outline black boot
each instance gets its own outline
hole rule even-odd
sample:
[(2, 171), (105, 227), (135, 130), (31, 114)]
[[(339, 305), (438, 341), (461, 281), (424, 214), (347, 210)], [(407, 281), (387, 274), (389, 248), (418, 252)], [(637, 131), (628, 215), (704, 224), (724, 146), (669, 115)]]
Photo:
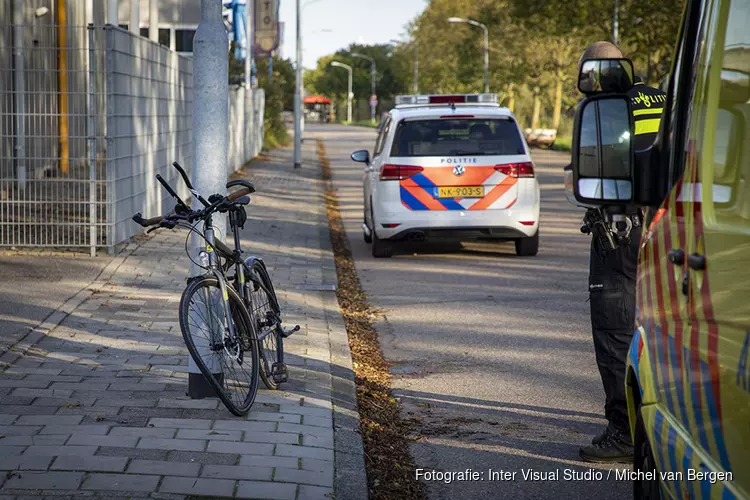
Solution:
[(609, 430), (608, 428), (605, 428), (602, 432), (595, 436), (591, 441), (592, 445), (597, 445), (599, 444), (607, 437)]
[(581, 459), (588, 462), (614, 462), (633, 463), (634, 450), (631, 439), (626, 433), (605, 431), (603, 438), (598, 444), (594, 444), (580, 448), (579, 453)]

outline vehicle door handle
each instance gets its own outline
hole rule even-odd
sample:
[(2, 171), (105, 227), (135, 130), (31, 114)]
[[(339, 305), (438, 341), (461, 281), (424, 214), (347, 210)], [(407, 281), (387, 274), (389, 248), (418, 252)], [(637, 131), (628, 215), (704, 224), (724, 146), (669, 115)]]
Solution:
[(684, 264), (685, 256), (683, 249), (671, 249), (668, 253), (668, 261), (673, 264), (678, 266), (682, 266)]
[(698, 270), (705, 270), (706, 266), (706, 260), (705, 256), (696, 253), (692, 253), (687, 259), (688, 265), (691, 269)]

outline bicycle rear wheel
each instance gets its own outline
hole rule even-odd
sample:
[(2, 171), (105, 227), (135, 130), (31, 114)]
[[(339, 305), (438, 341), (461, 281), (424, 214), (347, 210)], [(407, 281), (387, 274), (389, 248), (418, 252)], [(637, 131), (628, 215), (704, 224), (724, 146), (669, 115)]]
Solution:
[(278, 388), (279, 384), (287, 380), (286, 367), (283, 362), (283, 338), (281, 334), (280, 308), (273, 285), (264, 264), (256, 259), (251, 266), (251, 271), (257, 279), (249, 282), (249, 308), (260, 343), (260, 376), (267, 388), (274, 390)]
[(191, 356), (206, 379), (230, 412), (239, 416), (246, 414), (254, 402), (258, 387), (259, 359), (257, 338), (253, 323), (241, 299), (231, 286), (226, 286), (235, 336), (230, 335), (221, 291), (217, 279), (211, 276), (205, 276), (191, 281), (183, 293), (180, 304), (180, 325), (183, 337)]

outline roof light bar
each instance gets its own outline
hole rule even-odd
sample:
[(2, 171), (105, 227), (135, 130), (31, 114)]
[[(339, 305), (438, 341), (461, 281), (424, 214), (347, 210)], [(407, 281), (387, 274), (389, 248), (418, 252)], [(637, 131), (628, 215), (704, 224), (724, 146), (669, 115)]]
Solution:
[(457, 104), (498, 104), (497, 94), (490, 93), (484, 94), (445, 94), (423, 95), (404, 95), (396, 96), (395, 103), (396, 106), (410, 106), (419, 105), (446, 104), (450, 103)]

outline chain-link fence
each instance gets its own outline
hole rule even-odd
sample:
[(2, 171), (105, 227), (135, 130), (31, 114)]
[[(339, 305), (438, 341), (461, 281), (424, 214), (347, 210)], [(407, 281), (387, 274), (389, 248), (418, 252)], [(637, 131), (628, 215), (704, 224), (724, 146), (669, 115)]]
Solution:
[[(25, 17), (0, 26), (0, 246), (73, 247), (108, 248), (110, 252), (141, 229), (129, 219), (138, 210), (150, 216), (168, 211), (170, 200), (154, 179), (158, 172), (187, 198), (187, 192), (169, 165), (177, 159), (189, 172), (192, 166), (192, 59), (117, 27), (73, 25), (69, 22), (83, 19), (82, 2), (68, 2), (68, 25), (41, 24), (34, 16), (34, 0), (25, 0)], [(249, 95), (241, 88), (230, 90), (229, 164), (231, 173), (259, 152), (262, 146), (263, 92), (256, 89)], [(0, 11), (10, 12), (9, 0), (0, 0)], [(0, 23), (8, 22), (4, 13)]]

